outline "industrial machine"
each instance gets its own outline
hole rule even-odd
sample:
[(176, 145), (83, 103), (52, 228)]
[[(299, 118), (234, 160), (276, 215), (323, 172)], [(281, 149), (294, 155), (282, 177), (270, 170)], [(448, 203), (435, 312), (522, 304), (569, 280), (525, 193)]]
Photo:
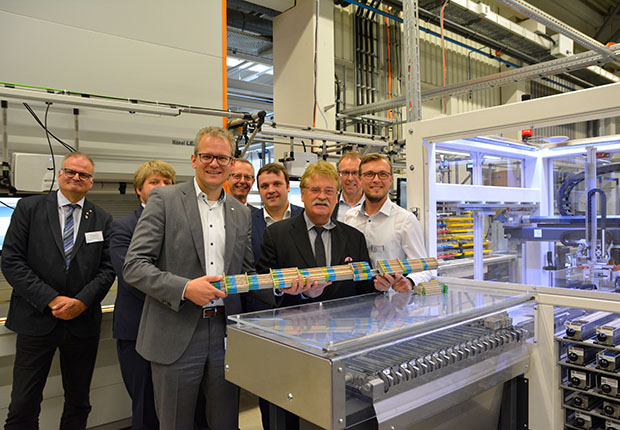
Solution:
[[(460, 419), (459, 428), (488, 428), (498, 421), (504, 382), (513, 380), (527, 370), (534, 327), (532, 295), (528, 293), (495, 292), (449, 285), (446, 293), (432, 296), (378, 293), (327, 302), (233, 316), (229, 327), (226, 360), (226, 379), (300, 416), (308, 428), (343, 429), (347, 428), (412, 429), (443, 428)], [(477, 415), (468, 427), (460, 414)], [(527, 421), (527, 413), (520, 413), (521, 418)], [(252, 357), (252, 365), (248, 366), (247, 357)]]

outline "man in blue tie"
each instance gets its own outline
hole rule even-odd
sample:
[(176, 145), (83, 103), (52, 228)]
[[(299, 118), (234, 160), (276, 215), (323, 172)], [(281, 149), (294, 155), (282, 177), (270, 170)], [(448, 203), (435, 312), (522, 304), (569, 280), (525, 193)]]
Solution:
[(60, 351), (60, 363), (65, 399), (60, 425), (60, 429), (84, 429), (90, 412), (89, 391), (97, 353), (101, 321), (101, 302), (115, 279), (109, 255), (109, 233), (112, 217), (105, 211), (86, 200), (85, 196), (93, 185), (94, 163), (86, 154), (75, 152), (66, 156), (57, 178), (59, 186), (58, 192), (21, 199), (16, 208), (6, 235), (2, 252), (2, 272), (13, 289), (6, 326), (17, 333), (11, 398), (5, 429), (37, 429), (43, 390), (55, 352)]

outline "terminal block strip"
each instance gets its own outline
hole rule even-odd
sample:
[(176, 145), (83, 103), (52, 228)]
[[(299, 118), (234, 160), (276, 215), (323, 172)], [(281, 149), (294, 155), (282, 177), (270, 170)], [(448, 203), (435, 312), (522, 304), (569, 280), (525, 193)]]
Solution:
[(462, 326), (455, 327), (374, 350), (346, 360), (347, 373), (346, 378), (348, 385), (363, 395), (375, 397), (399, 388), (407, 389), (426, 382), (431, 378), (438, 377), (485, 359), (508, 348), (516, 346), (526, 339), (526, 330), (512, 326), (512, 319), (504, 313), (501, 320), (495, 318), (487, 324), (485, 320)]
[[(438, 263), (435, 258), (425, 258), (423, 259), (397, 260), (378, 260), (376, 265), (379, 269), (373, 270), (367, 262), (354, 262), (346, 265), (319, 267), (301, 269), (296, 268), (273, 269), (267, 274), (242, 274), (225, 276), (223, 280), (213, 283), (216, 288), (224, 290), (229, 294), (241, 293), (258, 290), (269, 289), (282, 289), (290, 287), (292, 281), (300, 275), (303, 279), (310, 278), (314, 281), (321, 281), (330, 282), (346, 280), (360, 281), (372, 279), (376, 275), (383, 275), (388, 274), (393, 275), (397, 273), (404, 274), (437, 269)], [(434, 282), (428, 287), (438, 284)]]

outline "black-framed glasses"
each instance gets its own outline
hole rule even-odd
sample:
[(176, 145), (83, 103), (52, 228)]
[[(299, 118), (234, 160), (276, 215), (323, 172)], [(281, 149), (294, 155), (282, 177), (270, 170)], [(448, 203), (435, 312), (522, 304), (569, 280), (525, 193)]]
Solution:
[(254, 180), (254, 176), (252, 175), (243, 174), (239, 173), (232, 173), (230, 176), (236, 180), (238, 181), (242, 179), (242, 177), (245, 181), (250, 182)]
[(339, 171), (339, 175), (342, 177), (346, 177), (350, 176), (355, 178), (359, 177), (359, 171), (353, 170), (351, 171)]
[(215, 158), (220, 166), (224, 166), (229, 165), (233, 157), (229, 156), (221, 155), (216, 155), (205, 153), (198, 153), (197, 156), (201, 162), (205, 164), (210, 164)]
[(362, 173), (363, 178), (367, 180), (373, 180), (378, 175), (379, 179), (384, 180), (388, 179), (391, 175), (391, 173), (386, 171), (372, 172), (374, 171), (367, 171)]
[(85, 172), (82, 172), (76, 171), (72, 169), (66, 168), (62, 168), (63, 173), (69, 177), (73, 177), (77, 174), (81, 180), (84, 180), (89, 179), (93, 177), (93, 175)]

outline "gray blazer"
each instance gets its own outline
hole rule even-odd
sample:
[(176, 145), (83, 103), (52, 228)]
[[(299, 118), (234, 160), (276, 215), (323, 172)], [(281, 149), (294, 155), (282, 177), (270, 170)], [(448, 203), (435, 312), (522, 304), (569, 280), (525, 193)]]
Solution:
[[(201, 308), (190, 301), (182, 298), (185, 285), (189, 280), (205, 275), (204, 241), (194, 184), (193, 180), (182, 184), (154, 189), (149, 196), (148, 203), (136, 227), (123, 267), (123, 276), (125, 281), (147, 294), (138, 331), (136, 350), (147, 360), (162, 364), (170, 364), (177, 360), (186, 349), (201, 317)], [(226, 240), (224, 262), (227, 275), (254, 271), (251, 244), (251, 223), (250, 210), (235, 199), (227, 196), (224, 203)], [(224, 299), (226, 314), (230, 315), (242, 312), (240, 297), (236, 294)]]

